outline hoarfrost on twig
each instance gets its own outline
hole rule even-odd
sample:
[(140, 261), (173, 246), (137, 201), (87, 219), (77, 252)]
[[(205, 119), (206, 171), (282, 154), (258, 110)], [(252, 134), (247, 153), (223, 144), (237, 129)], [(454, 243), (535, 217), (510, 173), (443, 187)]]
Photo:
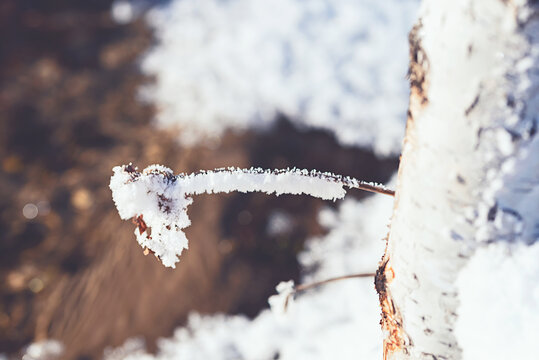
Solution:
[(273, 295), (268, 298), (268, 303), (270, 306), (272, 312), (278, 316), (283, 316), (286, 312), (293, 301), (293, 296), (295, 292), (294, 281), (290, 280), (286, 282), (281, 282), (276, 286), (277, 294)]
[(325, 172), (301, 170), (296, 168), (280, 170), (264, 170), (260, 168), (242, 169), (231, 167), (199, 172), (188, 175), (184, 174), (174, 175), (171, 169), (160, 165), (152, 165), (140, 172), (132, 164), (114, 167), (110, 185), (115, 204), (122, 219), (132, 219), (136, 225), (135, 234), (138, 242), (145, 249), (145, 253), (151, 251), (168, 267), (174, 267), (183, 250), (188, 248), (188, 241), (182, 230), (191, 224), (187, 214), (187, 208), (192, 202), (192, 195), (205, 193), (252, 192), (257, 191), (272, 194), (305, 194), (327, 200), (333, 200), (343, 198), (346, 192), (344, 187), (356, 188), (393, 196), (393, 191), (379, 184), (363, 182), (356, 179)]

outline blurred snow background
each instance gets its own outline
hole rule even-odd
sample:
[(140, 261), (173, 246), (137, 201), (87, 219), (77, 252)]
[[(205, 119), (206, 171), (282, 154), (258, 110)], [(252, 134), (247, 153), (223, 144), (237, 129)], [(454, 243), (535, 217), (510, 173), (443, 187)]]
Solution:
[[(227, 316), (223, 315), (203, 316), (192, 314), (186, 327), (178, 328), (172, 338), (159, 340), (159, 351), (156, 356), (145, 353), (142, 339), (130, 339), (124, 346), (105, 353), (105, 359), (110, 360), (126, 359), (133, 360), (157, 359), (161, 360), (176, 359), (188, 360), (217, 359), (227, 360), (242, 359), (380, 359), (382, 355), (382, 334), (379, 324), (380, 319), (378, 299), (372, 278), (344, 280), (327, 285), (298, 296), (284, 317), (264, 309), (253, 321), (241, 316)], [(304, 281), (314, 281), (347, 274), (375, 271), (385, 246), (384, 238), (392, 211), (393, 199), (385, 196), (372, 196), (360, 202), (348, 199), (344, 200), (338, 210), (325, 209), (320, 214), (320, 222), (329, 230), (326, 236), (309, 240), (305, 251), (300, 254), (300, 261), (305, 268), (317, 269), (304, 277)]]
[[(141, 61), (142, 71), (154, 79), (141, 91), (142, 99), (157, 105), (157, 126), (179, 130), (179, 141), (186, 146), (217, 141), (226, 130), (266, 129), (282, 114), (299, 127), (314, 127), (332, 132), (343, 146), (358, 146), (372, 151), (381, 157), (399, 154), (404, 131), (408, 98), (406, 75), (408, 60), (407, 34), (415, 18), (419, 2), (415, 0), (336, 0), (332, 1), (318, 0), (177, 0), (148, 12), (146, 17), (155, 32), (156, 44)], [(186, 327), (178, 328), (172, 338), (160, 340), (157, 356), (146, 353), (143, 339), (130, 339), (122, 348), (108, 349), (105, 359), (324, 359), (381, 358), (382, 336), (379, 325), (379, 305), (372, 278), (339, 281), (299, 296), (283, 319), (265, 309), (252, 321), (242, 316), (203, 316), (192, 314)], [(392, 208), (392, 199), (382, 196), (374, 196), (362, 201), (344, 200), (337, 211), (328, 209), (320, 213), (320, 223), (329, 230), (325, 237), (310, 240), (299, 258), (305, 270), (304, 282), (360, 272), (374, 272), (383, 253), (384, 241)], [(112, 9), (117, 22), (126, 22), (141, 12), (141, 3), (120, 1)]]
[[(159, 126), (180, 129), (179, 140), (186, 146), (197, 144), (204, 140), (216, 141), (225, 130), (263, 129), (269, 126), (280, 113), (298, 125), (332, 131), (342, 144), (369, 148), (381, 156), (398, 155), (403, 135), (408, 98), (406, 75), (408, 58), (407, 34), (416, 15), (418, 0), (336, 0), (332, 1), (322, 0), (176, 0), (167, 5), (152, 9), (146, 17), (155, 32), (156, 44), (146, 55), (141, 64), (143, 72), (154, 79), (140, 92), (143, 99), (155, 104), (158, 110), (156, 119)], [(121, 1), (113, 5), (112, 14), (119, 23), (129, 21), (144, 7), (140, 1), (132, 3)]]

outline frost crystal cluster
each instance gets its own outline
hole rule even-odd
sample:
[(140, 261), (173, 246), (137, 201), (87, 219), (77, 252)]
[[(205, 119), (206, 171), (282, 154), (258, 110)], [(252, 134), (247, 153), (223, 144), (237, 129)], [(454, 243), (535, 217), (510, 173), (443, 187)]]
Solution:
[(352, 178), (326, 173), (296, 169), (276, 170), (224, 168), (211, 171), (202, 171), (188, 175), (174, 175), (171, 169), (158, 165), (149, 166), (142, 173), (131, 165), (114, 167), (110, 185), (114, 201), (122, 219), (133, 219), (137, 226), (135, 233), (137, 240), (141, 246), (152, 251), (166, 267), (174, 267), (183, 250), (189, 246), (183, 229), (191, 225), (187, 213), (187, 208), (192, 202), (191, 196), (204, 193), (227, 193), (232, 191), (247, 192), (259, 191), (269, 194), (305, 194), (327, 200), (333, 200), (343, 198), (346, 192), (344, 186), (363, 189), (392, 195), (393, 191), (378, 184), (362, 182)]
[(217, 138), (227, 129), (241, 130), (267, 127), (278, 114), (283, 114), (297, 124), (332, 131), (341, 143), (371, 148), (380, 155), (396, 154), (400, 151), (409, 93), (405, 78), (408, 58), (407, 37), (419, 2), (415, 0), (337, 0), (333, 1), (317, 0), (175, 0), (166, 6), (152, 11), (148, 16), (149, 22), (154, 29), (157, 43), (142, 60), (142, 70), (156, 81), (142, 90), (142, 97), (156, 104), (158, 109), (157, 121), (160, 126), (181, 128), (180, 141), (189, 146), (208, 138)]
[(272, 311), (277, 314), (281, 316), (285, 314), (288, 308), (293, 300), (294, 288), (294, 284), (293, 279), (285, 282), (281, 282), (275, 287), (278, 293), (277, 295), (273, 295), (268, 298), (268, 302)]

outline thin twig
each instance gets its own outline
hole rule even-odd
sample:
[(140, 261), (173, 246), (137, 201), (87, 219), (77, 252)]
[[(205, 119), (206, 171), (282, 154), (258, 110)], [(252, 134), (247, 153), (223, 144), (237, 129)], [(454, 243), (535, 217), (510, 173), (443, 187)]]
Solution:
[(347, 279), (356, 278), (374, 277), (377, 274), (373, 273), (361, 273), (357, 274), (353, 274), (347, 275), (331, 278), (316, 282), (295, 286), (293, 292), (289, 293), (286, 297), (284, 303), (284, 311), (286, 312), (290, 303), (290, 299), (299, 293), (324, 285), (328, 283)]
[(302, 292), (328, 283), (347, 279), (356, 278), (374, 277), (376, 275), (373, 273), (361, 273), (357, 274), (353, 274), (347, 275), (331, 278), (316, 282), (306, 284), (302, 284), (295, 287), (295, 293)]
[(395, 191), (384, 187), (379, 187), (368, 184), (361, 182), (356, 188), (367, 191), (377, 193), (383, 194), (391, 196), (395, 196)]

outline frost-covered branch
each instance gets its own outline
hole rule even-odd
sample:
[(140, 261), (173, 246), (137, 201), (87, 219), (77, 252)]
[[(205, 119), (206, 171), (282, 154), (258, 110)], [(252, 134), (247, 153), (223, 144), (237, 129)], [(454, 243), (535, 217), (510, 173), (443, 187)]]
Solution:
[(153, 165), (140, 172), (132, 164), (114, 167), (110, 185), (114, 200), (121, 218), (126, 220), (133, 218), (136, 225), (135, 235), (141, 246), (153, 252), (165, 266), (174, 267), (183, 250), (188, 247), (188, 241), (182, 230), (191, 224), (187, 214), (187, 208), (192, 202), (191, 196), (206, 193), (227, 193), (232, 191), (247, 192), (264, 192), (270, 194), (306, 194), (326, 200), (333, 200), (343, 198), (346, 192), (345, 187), (359, 189), (394, 196), (393, 191), (379, 184), (365, 182), (349, 177), (344, 177), (330, 173), (295, 169), (275, 170), (227, 168), (222, 168), (209, 171), (201, 171), (188, 175), (184, 174), (174, 175), (171, 169), (158, 165)]

